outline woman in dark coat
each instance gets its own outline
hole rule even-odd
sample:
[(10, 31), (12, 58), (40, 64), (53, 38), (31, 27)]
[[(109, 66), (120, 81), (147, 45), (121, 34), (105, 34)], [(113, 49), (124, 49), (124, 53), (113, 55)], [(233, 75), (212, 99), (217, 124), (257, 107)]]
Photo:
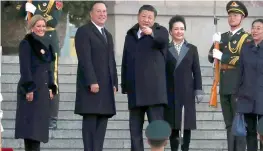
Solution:
[(17, 91), (17, 109), (16, 113), (15, 134), (15, 139), (24, 139), (25, 147), (25, 151), (40, 151), (40, 142), (47, 143), (49, 138), (49, 110), (50, 102), (53, 97), (56, 93), (57, 88), (54, 84), (52, 75), (50, 68), (50, 64), (54, 59), (54, 55), (51, 46), (42, 42), (46, 27), (46, 22), (44, 18), (39, 15), (34, 15), (30, 21), (29, 26), (30, 31), (21, 42), (19, 46), (19, 52), (20, 74), (21, 76), (18, 84)]
[[(257, 19), (252, 23), (252, 27), (251, 34), (253, 38), (253, 41), (246, 43), (242, 48), (239, 62), (240, 64), (239, 84), (237, 88), (237, 113), (243, 113), (247, 126), (247, 137), (246, 135), (247, 142), (247, 146), (248, 150), (253, 151), (257, 151), (258, 147), (257, 136), (257, 121), (262, 118), (263, 112), (263, 19)], [(262, 143), (260, 146), (261, 150), (263, 150)]]
[(168, 107), (165, 111), (165, 118), (170, 124), (172, 128), (172, 133), (170, 137), (171, 151), (177, 151), (179, 143), (178, 141), (179, 131), (181, 129), (181, 125), (182, 107), (184, 106), (185, 110), (184, 127), (184, 136), (183, 140), (182, 151), (188, 151), (189, 149), (191, 134), (191, 130), (196, 129), (196, 113), (195, 100), (199, 102), (201, 101), (203, 95), (202, 86), (202, 80), (198, 54), (197, 47), (187, 42), (184, 38), (184, 33), (186, 29), (185, 19), (182, 16), (176, 15), (169, 20), (169, 30), (172, 37), (172, 41), (169, 46), (167, 56), (166, 72), (167, 82), (168, 103)]

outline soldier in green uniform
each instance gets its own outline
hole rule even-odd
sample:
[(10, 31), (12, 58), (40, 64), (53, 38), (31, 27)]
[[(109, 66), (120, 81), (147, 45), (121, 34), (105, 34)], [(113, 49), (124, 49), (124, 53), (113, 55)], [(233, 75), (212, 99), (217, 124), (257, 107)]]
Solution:
[[(54, 78), (55, 82), (58, 88), (58, 57), (60, 56), (59, 41), (56, 29), (55, 29), (59, 21), (62, 11), (63, 3), (60, 1), (50, 0), (48, 1), (32, 1), (32, 3), (27, 2), (21, 5), (21, 7), (18, 6), (17, 9), (19, 9), (21, 14), (27, 18), (27, 12), (31, 12), (34, 15), (39, 14), (43, 16), (47, 21), (47, 24), (46, 31), (47, 29), (44, 40), (45, 39), (44, 43), (49, 44), (47, 43), (51, 43), (55, 52), (56, 60), (52, 63), (51, 67), (54, 74)], [(50, 110), (51, 114), (50, 121), (50, 129), (56, 129), (57, 125), (57, 121), (59, 104), (59, 93), (53, 100), (51, 104)]]
[(169, 138), (171, 134), (171, 128), (169, 124), (165, 121), (161, 120), (156, 120), (154, 121), (153, 121), (148, 125), (146, 129), (145, 134), (147, 138), (148, 144), (150, 145), (151, 149), (151, 151), (164, 151), (164, 148), (167, 144)]
[(231, 1), (227, 4), (226, 8), (228, 15), (228, 21), (231, 30), (222, 34), (216, 32), (213, 37), (213, 41), (216, 42), (216, 41), (220, 43), (220, 50), (214, 49), (213, 50), (214, 46), (212, 46), (209, 52), (208, 58), (209, 62), (213, 63), (214, 59), (218, 59), (221, 62), (220, 67), (220, 86), (219, 90), (221, 106), (227, 133), (228, 151), (245, 151), (245, 137), (234, 137), (231, 133), (232, 122), (234, 117), (236, 108), (236, 104), (235, 89), (237, 85), (238, 70), (239, 62), (239, 57), (241, 48), (244, 43), (252, 40), (252, 37), (246, 32), (244, 30), (241, 26), (242, 21), (249, 15), (247, 9), (243, 3), (239, 1)]

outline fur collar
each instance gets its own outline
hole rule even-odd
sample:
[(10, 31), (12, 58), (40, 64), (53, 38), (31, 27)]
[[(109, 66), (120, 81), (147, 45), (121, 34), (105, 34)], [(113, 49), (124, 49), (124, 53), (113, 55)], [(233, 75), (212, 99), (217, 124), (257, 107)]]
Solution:
[[(53, 49), (51, 45), (49, 43), (49, 47), (47, 48), (41, 41), (37, 39), (31, 34), (27, 34), (24, 38), (24, 40), (28, 41), (30, 46), (31, 46), (32, 49), (36, 56), (41, 60), (47, 62), (54, 61), (55, 59), (55, 57)], [(51, 57), (48, 56), (50, 55)]]

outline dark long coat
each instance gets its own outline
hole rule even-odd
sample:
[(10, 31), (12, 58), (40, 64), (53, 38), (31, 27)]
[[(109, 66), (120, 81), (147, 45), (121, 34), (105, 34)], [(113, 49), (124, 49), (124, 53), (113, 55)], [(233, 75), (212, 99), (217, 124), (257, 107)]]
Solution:
[(146, 35), (138, 39), (137, 33), (139, 29), (138, 23), (128, 30), (125, 40), (123, 55), (122, 64), (121, 81), (122, 93), (128, 93), (128, 101), (129, 109), (136, 107), (147, 106), (161, 104), (167, 104), (166, 86), (165, 77), (165, 58), (167, 51), (167, 47), (169, 42), (169, 38), (167, 29), (160, 25), (156, 23), (152, 28), (154, 36), (150, 35)]
[(237, 98), (238, 96), (237, 105), (237, 112), (244, 113), (253, 113), (263, 115), (263, 61), (263, 40), (258, 47), (256, 47), (253, 41), (252, 42), (246, 43), (243, 47), (241, 51), (240, 62), (240, 70), (238, 83), (239, 83), (237, 91)]
[[(75, 46), (78, 59), (77, 80), (76, 92), (75, 113), (80, 115), (87, 114), (96, 114), (105, 115), (111, 117), (116, 114), (115, 102), (114, 93), (114, 86), (118, 89), (118, 84), (116, 64), (114, 55), (114, 51), (113, 40), (111, 35), (105, 28), (105, 32), (107, 37), (107, 43), (103, 36), (98, 29), (92, 22), (88, 22), (88, 24), (78, 28), (75, 38)], [(92, 93), (90, 90), (90, 84), (99, 84), (99, 93)]]
[(181, 129), (181, 123), (182, 107), (184, 104), (185, 110), (185, 120), (184, 129), (196, 129), (196, 115), (195, 96), (198, 92), (202, 91), (202, 82), (201, 71), (199, 61), (199, 57), (197, 47), (185, 41), (181, 49), (179, 56), (176, 53), (175, 47), (174, 47), (173, 43), (170, 44), (167, 55), (167, 63), (166, 70), (167, 84), (168, 106), (165, 110), (165, 119), (170, 123), (172, 128), (177, 129)]
[[(19, 46), (19, 54), (20, 72), (21, 76), (18, 84), (17, 91), (17, 108), (16, 112), (15, 135), (16, 139), (22, 138), (23, 139), (31, 139), (46, 143), (48, 142), (49, 134), (49, 115), (50, 101), (49, 90), (50, 88), (55, 95), (57, 88), (54, 84), (53, 75), (50, 69), (50, 65), (51, 61), (54, 61), (54, 54), (51, 46), (47, 47), (39, 41), (36, 35), (32, 34), (28, 34), (21, 42)], [(33, 92), (33, 102), (26, 101), (26, 93)], [(44, 54), (40, 53), (42, 48), (42, 53), (44, 50)]]

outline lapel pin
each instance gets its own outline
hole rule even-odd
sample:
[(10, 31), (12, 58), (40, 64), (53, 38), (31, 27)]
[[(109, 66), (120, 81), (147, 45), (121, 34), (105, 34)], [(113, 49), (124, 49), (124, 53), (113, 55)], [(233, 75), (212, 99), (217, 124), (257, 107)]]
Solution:
[(236, 44), (238, 42), (235, 40), (234, 39), (233, 44)]
[(45, 3), (43, 3), (44, 8), (46, 5), (47, 7), (47, 5), (46, 1)]

